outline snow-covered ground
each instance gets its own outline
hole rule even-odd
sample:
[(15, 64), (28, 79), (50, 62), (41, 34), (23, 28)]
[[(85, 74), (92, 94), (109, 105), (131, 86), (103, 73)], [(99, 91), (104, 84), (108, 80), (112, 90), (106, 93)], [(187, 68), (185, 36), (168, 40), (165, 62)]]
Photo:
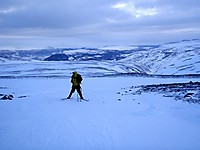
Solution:
[(73, 98), (69, 100), (61, 100), (68, 95), (70, 88), (70, 78), (38, 78), (0, 79), (0, 94), (14, 94), (14, 100), (0, 100), (0, 150), (53, 150), (57, 149), (62, 150), (131, 150), (135, 149), (148, 150), (195, 150), (200, 149), (200, 142), (199, 144), (200, 134), (199, 130), (200, 124), (200, 104), (191, 104), (181, 101), (176, 101), (171, 97), (164, 97), (158, 93), (144, 93), (141, 95), (135, 95), (127, 93), (119, 94), (124, 92), (124, 89), (128, 89), (133, 86), (142, 85), (166, 83), (177, 83), (193, 81), (199, 81), (199, 78), (165, 78), (127, 77), (100, 77), (94, 78), (84, 77), (82, 87), (84, 97), (90, 101), (77, 102), (77, 93), (74, 93)]
[[(98, 54), (96, 55), (80, 55), (80, 57), (103, 57), (99, 60), (82, 61), (78, 59), (70, 59), (70, 61), (52, 62), (39, 61), (31, 58), (36, 57), (34, 53), (25, 52), (25, 59), (18, 53), (8, 53), (0, 58), (0, 99), (9, 95), (14, 95), (12, 100), (0, 100), (0, 150), (200, 150), (200, 134), (199, 130), (200, 124), (200, 60), (199, 62), (200, 55), (199, 50), (200, 40), (192, 40), (165, 44), (160, 46), (150, 47), (142, 47), (138, 49), (136, 46), (119, 46), (106, 47), (99, 49), (89, 49), (65, 50), (64, 53), (76, 56), (75, 54), (81, 52), (85, 53)], [(62, 100), (68, 96), (71, 86), (70, 80), (71, 72), (77, 70), (84, 78), (82, 86), (83, 94), (88, 101), (77, 102), (77, 93), (74, 93), (73, 98), (69, 100)], [(115, 59), (111, 60), (106, 59), (110, 54), (99, 56), (103, 53), (108, 52), (115, 50), (116, 54), (120, 56), (119, 60)], [(117, 53), (124, 50), (133, 50), (132, 53)], [(37, 58), (44, 57), (43, 53), (37, 56)], [(132, 73), (136, 73), (134, 77)]]

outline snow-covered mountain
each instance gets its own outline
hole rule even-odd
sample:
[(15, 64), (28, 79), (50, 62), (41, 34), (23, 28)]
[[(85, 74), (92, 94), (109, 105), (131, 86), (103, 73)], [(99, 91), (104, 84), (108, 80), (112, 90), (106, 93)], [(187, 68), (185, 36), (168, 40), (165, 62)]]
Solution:
[[(157, 150), (183, 150), (200, 150), (200, 144), (199, 140), (200, 136), (199, 128), (200, 124), (200, 87), (199, 58), (200, 40), (185, 41), (160, 45), (140, 46), (112, 46), (100, 48), (52, 49), (40, 50), (0, 51), (0, 143), (0, 150), (50, 150), (54, 149), (81, 150), (91, 150), (95, 149), (104, 150), (139, 149), (146, 150), (150, 149)], [(84, 100), (80, 100), (76, 92), (70, 99), (66, 99), (71, 89), (71, 74), (76, 70), (84, 77), (81, 86)], [(177, 74), (193, 74), (191, 75), (179, 75)]]
[(199, 74), (200, 72), (200, 40), (194, 39), (196, 40), (185, 40), (181, 42), (176, 42), (163, 44), (156, 48), (151, 48), (148, 50), (143, 51), (139, 53), (137, 53), (139, 52), (133, 53), (124, 59), (119, 61), (124, 62), (137, 62), (138, 67), (143, 65), (150, 69), (150, 72), (147, 73), (156, 74), (171, 74), (175, 75), (180, 74)]
[[(56, 64), (59, 60), (59, 67), (62, 64), (77, 62), (79, 68), (72, 68), (76, 70), (84, 70), (87, 66), (87, 73), (92, 72), (95, 68), (95, 74), (102, 73), (110, 74), (129, 73), (155, 74), (162, 75), (169, 75), (192, 74), (200, 74), (200, 39), (194, 39), (192, 40), (184, 40), (180, 42), (175, 42), (167, 43), (160, 45), (140, 45), (118, 46), (108, 46), (100, 48), (85, 48), (87, 47), (79, 48), (56, 48), (36, 50), (0, 50), (0, 62), (10, 62), (10, 60), (14, 61), (18, 60), (29, 61), (37, 60), (41, 65), (41, 63), (48, 64)], [(48, 72), (51, 69), (56, 70), (57, 64), (54, 68), (48, 68)]]

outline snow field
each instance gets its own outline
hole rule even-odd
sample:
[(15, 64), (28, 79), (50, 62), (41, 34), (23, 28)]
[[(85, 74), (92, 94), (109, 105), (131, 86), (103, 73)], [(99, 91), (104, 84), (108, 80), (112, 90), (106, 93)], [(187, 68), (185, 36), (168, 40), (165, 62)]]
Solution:
[[(78, 150), (87, 150), (91, 149), (100, 150), (120, 150), (124, 149), (128, 150), (137, 149), (159, 150), (162, 149), (166, 150), (177, 149), (183, 150), (200, 149), (199, 139), (200, 137), (200, 132), (198, 132), (200, 125), (200, 106), (197, 104), (190, 104), (179, 101), (174, 101), (173, 98), (166, 98), (161, 95), (157, 94), (148, 93), (140, 95), (123, 94), (117, 94), (118, 92), (122, 93), (124, 88), (139, 85), (162, 83), (189, 82), (191, 79), (171, 79), (132, 77), (106, 77), (102, 78), (84, 78), (82, 86), (83, 96), (90, 101), (77, 102), (77, 93), (74, 93), (73, 98), (69, 100), (63, 100), (61, 99), (67, 97), (71, 87), (70, 79), (48, 79), (44, 78), (14, 79), (0, 79), (0, 87), (5, 87), (0, 89), (0, 93), (12, 94), (16, 97), (11, 101), (0, 101), (0, 149), (3, 150), (53, 150), (57, 149)], [(23, 98), (17, 98), (20, 96), (28, 96)], [(194, 82), (199, 79), (192, 79)]]

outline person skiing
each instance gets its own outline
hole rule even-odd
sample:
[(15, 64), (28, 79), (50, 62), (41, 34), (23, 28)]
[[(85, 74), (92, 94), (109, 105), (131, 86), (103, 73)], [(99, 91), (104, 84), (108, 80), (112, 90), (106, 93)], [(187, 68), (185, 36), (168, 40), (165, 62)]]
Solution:
[(67, 99), (71, 99), (70, 98), (75, 91), (76, 89), (80, 97), (80, 99), (84, 99), (82, 95), (81, 88), (81, 86), (80, 85), (82, 80), (83, 80), (80, 74), (79, 74), (75, 71), (74, 71), (72, 76), (71, 77), (72, 88), (68, 97), (67, 98)]

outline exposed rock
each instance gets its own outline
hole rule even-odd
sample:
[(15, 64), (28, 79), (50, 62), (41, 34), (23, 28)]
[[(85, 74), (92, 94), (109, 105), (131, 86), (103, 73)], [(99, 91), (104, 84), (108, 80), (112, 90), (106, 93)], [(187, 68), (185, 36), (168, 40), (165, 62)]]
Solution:
[(12, 95), (5, 95), (0, 99), (3, 100), (13, 100), (14, 96)]
[(51, 56), (44, 59), (44, 61), (66, 61), (70, 58), (65, 54), (55, 54), (51, 55)]
[(172, 97), (176, 100), (181, 100), (190, 103), (199, 103), (200, 105), (200, 91), (199, 93), (200, 86), (200, 82), (193, 82), (191, 81), (187, 83), (180, 83), (162, 84), (155, 84), (149, 85), (133, 86), (129, 88), (133, 90), (133, 92), (129, 91), (129, 93), (127, 93), (127, 89), (124, 89), (124, 93), (135, 95), (140, 95), (144, 93), (151, 93), (155, 92), (163, 95), (163, 97)]

